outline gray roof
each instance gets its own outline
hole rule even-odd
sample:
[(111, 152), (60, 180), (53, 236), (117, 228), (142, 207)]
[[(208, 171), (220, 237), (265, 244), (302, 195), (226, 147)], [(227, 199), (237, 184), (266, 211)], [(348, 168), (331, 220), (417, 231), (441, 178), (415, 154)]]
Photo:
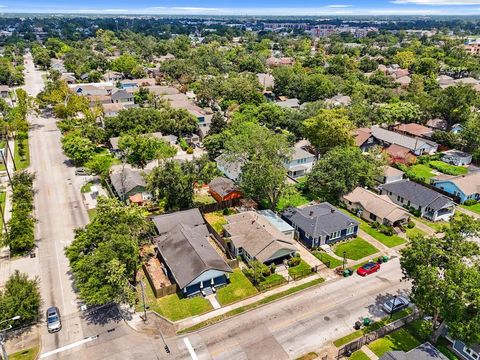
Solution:
[(402, 180), (394, 182), (388, 184), (382, 185), (379, 188), (402, 197), (406, 200), (423, 207), (423, 208), (428, 207), (435, 211), (439, 210), (451, 204), (452, 203), (452, 199), (433, 190), (412, 181), (406, 180)]
[(193, 227), (205, 224), (202, 216), (197, 207), (193, 209), (185, 210), (167, 214), (164, 214), (152, 217), (152, 220), (157, 230), (160, 235), (170, 232), (175, 226), (179, 224), (183, 224), (188, 226)]
[(146, 182), (144, 176), (145, 172), (143, 170), (135, 169), (129, 166), (120, 165), (120, 167), (114, 168), (110, 176), (110, 180), (117, 194), (121, 196), (128, 193), (133, 190), (137, 187), (146, 188)]
[(302, 148), (293, 147), (294, 151), (293, 152), (292, 159), (290, 160), (295, 160), (307, 158), (315, 158), (315, 155), (302, 149)]
[(208, 184), (210, 189), (218, 194), (223, 197), (224, 197), (231, 193), (231, 192), (239, 190), (239, 188), (235, 185), (233, 181), (228, 178), (224, 177), (216, 177)]
[(327, 202), (319, 204), (305, 207), (301, 209), (291, 207), (286, 209), (282, 214), (282, 216), (314, 238), (326, 235), (330, 235), (333, 232), (360, 224), (357, 221), (351, 218)]
[(122, 90), (115, 91), (111, 96), (112, 100), (121, 99), (128, 99), (133, 98), (133, 94), (130, 93), (125, 90), (121, 89)]
[(404, 147), (413, 151), (420, 149), (428, 145), (433, 147), (438, 146), (435, 142), (413, 137), (408, 136), (395, 132), (384, 129), (377, 126), (372, 126), (372, 135), (376, 138), (386, 143), (399, 145)]
[(208, 239), (209, 233), (207, 228), (203, 223), (202, 225), (190, 226), (181, 222), (184, 216), (176, 217), (174, 212), (170, 218), (175, 225), (169, 232), (159, 236), (155, 239), (157, 246), (159, 252), (172, 274), (180, 288), (184, 288), (206, 271), (211, 270), (217, 270), (225, 272), (232, 272), (231, 268), (226, 264), (222, 258), (211, 245)]
[(436, 348), (428, 342), (426, 342), (413, 349), (408, 352), (400, 351), (392, 351), (388, 352), (379, 358), (379, 360), (448, 360), (448, 358), (444, 355)]
[(445, 155), (462, 158), (470, 158), (472, 155), (468, 153), (459, 150), (453, 149), (445, 151), (441, 154)]

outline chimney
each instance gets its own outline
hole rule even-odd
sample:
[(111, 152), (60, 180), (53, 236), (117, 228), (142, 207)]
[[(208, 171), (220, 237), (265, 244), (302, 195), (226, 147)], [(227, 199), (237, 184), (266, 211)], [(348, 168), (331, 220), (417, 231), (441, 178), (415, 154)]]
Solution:
[(309, 216), (312, 217), (314, 212), (312, 210), (309, 212)]
[(335, 209), (332, 208), (331, 211), (332, 215), (335, 211)]

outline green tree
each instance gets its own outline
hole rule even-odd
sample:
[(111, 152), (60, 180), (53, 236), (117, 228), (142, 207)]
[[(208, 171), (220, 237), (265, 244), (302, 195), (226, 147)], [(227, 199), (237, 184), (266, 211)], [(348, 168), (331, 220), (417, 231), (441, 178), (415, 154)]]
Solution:
[(86, 162), (90, 160), (94, 154), (95, 150), (95, 145), (90, 140), (85, 138), (81, 136), (78, 133), (74, 132), (68, 134), (62, 138), (62, 148), (65, 154), (72, 160), (77, 164), (82, 165)]
[(319, 198), (335, 202), (338, 201), (339, 197), (353, 190), (358, 186), (374, 186), (376, 178), (381, 175), (381, 166), (385, 164), (382, 157), (375, 152), (365, 155), (358, 147), (336, 147), (325, 154), (314, 166), (311, 172), (307, 177), (306, 185), (313, 195)]
[(157, 138), (151, 135), (125, 135), (120, 137), (119, 142), (119, 148), (123, 153), (128, 163), (139, 167), (144, 168), (150, 160), (172, 158), (176, 153), (176, 149), (171, 146), (162, 139)]
[(208, 135), (218, 134), (224, 131), (227, 127), (227, 123), (223, 115), (219, 112), (215, 112), (212, 117), (212, 118), (209, 131), (208, 130)]
[(84, 164), (87, 169), (92, 173), (97, 174), (103, 181), (108, 177), (110, 168), (113, 164), (114, 160), (111, 156), (95, 156)]
[(86, 304), (93, 305), (99, 305), (111, 302), (125, 302), (130, 301), (135, 297), (130, 284), (134, 283), (139, 265), (139, 258), (138, 253), (140, 244), (146, 241), (147, 237), (151, 230), (150, 225), (145, 218), (141, 208), (134, 206), (127, 206), (116, 199), (98, 197), (97, 214), (85, 228), (76, 229), (74, 241), (64, 250), (69, 260), (79, 294)]
[(132, 73), (134, 70), (139, 64), (137, 60), (134, 56), (127, 54), (123, 54), (118, 57), (112, 61), (111, 68), (114, 71), (120, 72), (126, 75), (127, 76), (132, 76)]
[(377, 116), (380, 123), (384, 123), (389, 125), (393, 125), (398, 122), (405, 123), (417, 122), (422, 116), (421, 108), (416, 104), (414, 104), (409, 102), (401, 101), (380, 106), (378, 109), (378, 113)]
[(401, 68), (408, 69), (416, 62), (416, 56), (414, 52), (407, 50), (405, 51), (400, 51), (396, 53), (393, 59), (394, 62), (398, 64)]
[(354, 125), (348, 118), (347, 111), (344, 109), (321, 109), (316, 116), (308, 119), (303, 122), (303, 131), (304, 135), (311, 143), (315, 148), (318, 154), (323, 154), (337, 146), (344, 146), (353, 145), (352, 131), (354, 130)]
[[(452, 219), (449, 228), (445, 229), (445, 234), (441, 239), (435, 236), (429, 237), (420, 235), (413, 238), (408, 246), (401, 250), (402, 256), (400, 260), (403, 274), (406, 279), (412, 282), (411, 299), (424, 314), (434, 316), (432, 341), (436, 340), (447, 324), (451, 338), (457, 338), (469, 344), (474, 344), (480, 342), (480, 312), (479, 299), (480, 267), (478, 261), (480, 250), (477, 244), (468, 238), (480, 235), (480, 222), (462, 214), (459, 218)], [(436, 329), (436, 323), (439, 318), (443, 319), (441, 326)]]
[(478, 95), (475, 89), (469, 85), (457, 85), (448, 87), (440, 92), (437, 98), (436, 110), (440, 116), (446, 120), (450, 126), (451, 126), (457, 123), (464, 123), (469, 119), (472, 113), (471, 107), (478, 104)]

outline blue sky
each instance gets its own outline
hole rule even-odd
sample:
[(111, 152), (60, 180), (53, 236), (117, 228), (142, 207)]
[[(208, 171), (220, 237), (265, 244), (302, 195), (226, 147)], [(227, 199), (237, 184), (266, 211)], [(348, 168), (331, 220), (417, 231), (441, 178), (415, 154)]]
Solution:
[(68, 13), (91, 14), (155, 14), (250, 15), (316, 15), (320, 16), (365, 15), (480, 15), (480, 0), (338, 0), (264, 0), (260, 1), (256, 0), (81, 0), (0, 0), (0, 12), (8, 13), (15, 12)]

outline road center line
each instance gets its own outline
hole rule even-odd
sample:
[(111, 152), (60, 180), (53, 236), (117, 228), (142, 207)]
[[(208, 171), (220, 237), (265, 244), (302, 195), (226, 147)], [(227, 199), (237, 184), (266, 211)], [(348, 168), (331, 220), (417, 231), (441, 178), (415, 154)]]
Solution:
[(96, 334), (95, 336), (91, 336), (81, 340), (62, 347), (56, 349), (42, 354), (41, 353), (40, 358), (45, 358), (58, 353), (65, 351), (97, 339), (98, 337)]
[(189, 352), (192, 359), (193, 360), (198, 360), (198, 358), (188, 338), (186, 337), (183, 339), (186, 346)]

